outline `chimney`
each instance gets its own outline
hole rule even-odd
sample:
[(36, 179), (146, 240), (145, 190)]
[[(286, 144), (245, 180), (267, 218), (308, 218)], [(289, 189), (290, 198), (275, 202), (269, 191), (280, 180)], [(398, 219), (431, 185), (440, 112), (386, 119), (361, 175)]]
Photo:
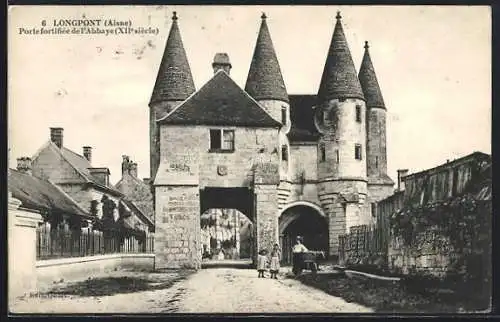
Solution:
[(137, 178), (137, 163), (133, 162), (130, 163), (129, 171), (130, 175), (135, 178)]
[(125, 155), (122, 155), (122, 176), (129, 172), (129, 162), (130, 164), (129, 156)]
[(83, 149), (83, 154), (85, 158), (90, 162), (88, 163), (91, 163), (92, 155), (92, 147), (88, 146), (84, 146)]
[(408, 174), (409, 170), (407, 169), (399, 169), (398, 171), (397, 169), (398, 177), (398, 191), (401, 191), (405, 189), (404, 184), (403, 178)]
[(218, 72), (221, 69), (225, 71), (228, 75), (230, 74), (230, 70), (232, 66), (230, 62), (229, 57), (227, 53), (216, 53), (212, 65), (214, 72), (214, 74)]
[(51, 141), (55, 143), (58, 148), (62, 148), (63, 146), (63, 128), (59, 128), (50, 128), (50, 135)]
[(32, 161), (30, 157), (22, 157), (17, 159), (17, 170), (24, 173), (31, 175), (32, 174), (32, 170), (31, 161)]

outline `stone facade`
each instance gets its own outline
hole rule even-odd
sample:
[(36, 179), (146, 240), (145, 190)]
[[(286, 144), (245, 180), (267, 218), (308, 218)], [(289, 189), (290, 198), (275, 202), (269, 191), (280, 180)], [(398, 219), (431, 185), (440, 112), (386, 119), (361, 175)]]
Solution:
[[(231, 67), (227, 54), (216, 53), (216, 58), (223, 56), (228, 69), (214, 68), (215, 76), (183, 101), (175, 95), (181, 83), (191, 92), (192, 77), (182, 45), (178, 23), (175, 13), (163, 61), (160, 65), (158, 79), (175, 84), (171, 98), (151, 102), (151, 164), (155, 190), (157, 267), (199, 266), (201, 254), (198, 243), (190, 242), (183, 234), (199, 230), (201, 203), (199, 192), (207, 188), (248, 188), (254, 196), (254, 206), (248, 215), (254, 223), (256, 241), (254, 250), (269, 249), (279, 240), (283, 239), (278, 229), (283, 213), (295, 205), (310, 207), (325, 223), (321, 235), (328, 234), (328, 254), (333, 256), (337, 255), (340, 235), (348, 232), (351, 227), (373, 223), (372, 203), (391, 195), (393, 183), (387, 175), (385, 110), (371, 101), (374, 96), (380, 101), (381, 96), (370, 59), (365, 52), (362, 84), (358, 78), (343, 31), (339, 14), (330, 46), (318, 95), (309, 100), (311, 113), (293, 115), (311, 115), (311, 128), (303, 128), (307, 122), (292, 117), (292, 101), (287, 93), (264, 13), (245, 89), (236, 88), (228, 81)], [(233, 148), (229, 151), (211, 151), (211, 129), (234, 131)], [(179, 212), (170, 202), (184, 209), (181, 221), (172, 221), (164, 218)], [(154, 92), (169, 93), (167, 87), (161, 88), (156, 83)], [(189, 195), (184, 201), (178, 201), (176, 195)], [(180, 58), (177, 63), (170, 52), (178, 53)], [(176, 68), (184, 75), (181, 79), (173, 72)], [(267, 119), (271, 119), (280, 126), (273, 126)], [(363, 92), (371, 94), (365, 99)]]

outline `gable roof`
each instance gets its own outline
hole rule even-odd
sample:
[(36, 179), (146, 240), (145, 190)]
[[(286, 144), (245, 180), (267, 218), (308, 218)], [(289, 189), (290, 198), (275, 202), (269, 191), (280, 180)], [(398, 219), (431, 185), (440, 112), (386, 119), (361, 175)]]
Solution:
[(97, 179), (93, 177), (89, 169), (93, 167), (92, 166), (87, 159), (83, 156), (63, 146), (60, 150), (50, 139), (32, 158), (34, 161), (40, 153), (46, 148), (50, 148), (54, 150), (62, 156), (67, 162), (70, 166), (74, 168), (77, 173), (79, 173), (85, 182), (85, 183), (90, 184), (97, 188), (101, 189), (119, 196), (124, 195), (116, 189), (109, 183), (109, 186), (105, 186), (99, 183)]
[(317, 99), (316, 95), (289, 95), (290, 103), (290, 108), (291, 128), (287, 135), (290, 141), (315, 141), (319, 138), (319, 134), (314, 123), (314, 113), (313, 106), (317, 104)]
[(47, 211), (58, 211), (70, 215), (74, 215), (82, 217), (86, 219), (91, 219), (92, 217), (88, 212), (84, 210), (70, 197), (56, 185), (47, 180), (34, 177), (30, 175), (13, 169), (9, 169), (8, 176), (8, 189), (12, 192), (12, 196), (22, 202), (22, 206), (26, 208)]
[(201, 88), (171, 112), (157, 122), (161, 124), (205, 125), (224, 125), (243, 126), (266, 127), (273, 127), (277, 128), (282, 125), (275, 120), (252, 98), (235, 83), (228, 75), (225, 71), (221, 69)]

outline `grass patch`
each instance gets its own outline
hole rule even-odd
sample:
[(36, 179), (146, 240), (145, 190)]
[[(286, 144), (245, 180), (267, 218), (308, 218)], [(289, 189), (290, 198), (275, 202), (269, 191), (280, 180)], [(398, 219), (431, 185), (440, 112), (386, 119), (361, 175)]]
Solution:
[(116, 276), (97, 278), (88, 278), (88, 280), (71, 283), (53, 288), (45, 294), (52, 295), (70, 295), (84, 297), (106, 296), (118, 294), (167, 289), (177, 282), (185, 279), (194, 272), (183, 270), (178, 271), (146, 273), (127, 273), (123, 276)]
[(315, 277), (311, 274), (304, 274), (297, 278), (305, 284), (322, 290), (331, 295), (339, 297), (348, 302), (354, 302), (371, 308), (378, 313), (446, 313), (469, 312), (489, 309), (489, 297), (481, 296), (477, 293), (469, 296), (455, 292), (442, 292), (438, 289), (420, 289), (412, 283), (379, 280), (362, 277), (349, 278), (341, 274), (319, 274)]

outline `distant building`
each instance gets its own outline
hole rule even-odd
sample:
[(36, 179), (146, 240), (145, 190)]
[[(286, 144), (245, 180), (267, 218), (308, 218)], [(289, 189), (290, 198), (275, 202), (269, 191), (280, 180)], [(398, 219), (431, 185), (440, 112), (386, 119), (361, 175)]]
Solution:
[(122, 209), (124, 214), (128, 213), (127, 218), (123, 218), (123, 224), (132, 230), (141, 231), (146, 235), (155, 228), (152, 219), (141, 212), (143, 211), (111, 184), (109, 180), (110, 170), (106, 167), (92, 167), (92, 148), (84, 145), (81, 155), (69, 149), (63, 145), (63, 128), (50, 128), (50, 139), (40, 148), (32, 159), (28, 158), (31, 164), (25, 165), (31, 168), (32, 175), (43, 180), (49, 180), (76, 202), (78, 206), (99, 219), (103, 219), (105, 204), (110, 201), (112, 214), (110, 215), (112, 222), (116, 222), (120, 217), (119, 210)]
[(154, 222), (153, 197), (149, 177), (141, 180), (138, 177), (137, 163), (133, 162), (128, 156), (124, 155), (122, 161), (122, 177), (115, 186), (115, 188), (126, 196), (127, 200), (132, 201), (150, 221)]

